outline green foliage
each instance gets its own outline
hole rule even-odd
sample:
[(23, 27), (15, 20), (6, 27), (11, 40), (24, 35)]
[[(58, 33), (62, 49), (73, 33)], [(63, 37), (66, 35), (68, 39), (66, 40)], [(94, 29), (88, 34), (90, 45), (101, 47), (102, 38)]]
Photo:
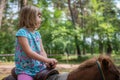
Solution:
[[(107, 43), (109, 39), (109, 41), (113, 48), (113, 52), (119, 54), (120, 50), (119, 52), (120, 43), (119, 45), (120, 40), (119, 35), (120, 37), (119, 29), (120, 31), (119, 25), (120, 21), (117, 16), (117, 7), (116, 9), (114, 2), (113, 4), (113, 0), (80, 0), (83, 1), (81, 6), (79, 3), (79, 0), (76, 0), (71, 2), (72, 10), (74, 13), (75, 18), (76, 20), (75, 25), (74, 27), (71, 19), (70, 10), (69, 11), (67, 0), (60, 1), (52, 0), (35, 0), (37, 1), (32, 0), (34, 1), (29, 1), (28, 4), (31, 4), (36, 6), (39, 7), (42, 12), (42, 19), (43, 21), (41, 25), (40, 29), (37, 30), (42, 34), (42, 39), (44, 46), (44, 47), (48, 54), (62, 54), (66, 53), (70, 54), (74, 54), (76, 53), (75, 36), (79, 37), (78, 38), (78, 44), (81, 50), (82, 53), (84, 48), (85, 50), (86, 48), (86, 53), (91, 53), (93, 48), (93, 53), (99, 53), (100, 46), (102, 46), (103, 46), (104, 50), (103, 52), (106, 52), (107, 47)], [(14, 15), (18, 15), (18, 12), (14, 13), (15, 12), (10, 10), (12, 10), (11, 4), (12, 2), (12, 5), (16, 5), (17, 0), (10, 0), (7, 5), (6, 9), (4, 13), (5, 15), (3, 18), (2, 25), (0, 31), (0, 54), (10, 53), (14, 53), (15, 34), (17, 27), (19, 18), (18, 20), (17, 16), (15, 19)], [(83, 14), (83, 15), (81, 14), (82, 12)]]
[(0, 32), (0, 41), (1, 39), (0, 44), (0, 54), (9, 54), (14, 53), (14, 42), (15, 38), (14, 37), (8, 30), (2, 31), (4, 30), (0, 30), (1, 34)]

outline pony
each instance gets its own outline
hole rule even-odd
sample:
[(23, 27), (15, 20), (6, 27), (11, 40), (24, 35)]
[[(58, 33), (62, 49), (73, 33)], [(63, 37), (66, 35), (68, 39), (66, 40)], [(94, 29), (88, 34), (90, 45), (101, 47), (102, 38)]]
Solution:
[[(83, 62), (79, 65), (79, 67), (69, 72), (57, 74), (52, 75), (47, 78), (47, 80), (120, 80), (120, 72), (112, 60), (109, 56), (102, 55), (98, 57), (94, 57)], [(10, 75), (11, 76), (9, 76), (5, 79), (2, 80), (17, 80), (15, 79)]]

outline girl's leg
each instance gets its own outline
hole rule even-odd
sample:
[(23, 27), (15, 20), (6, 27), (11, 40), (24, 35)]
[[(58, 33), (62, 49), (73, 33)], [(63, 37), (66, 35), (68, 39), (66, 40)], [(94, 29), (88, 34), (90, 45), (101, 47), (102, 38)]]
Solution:
[(18, 80), (32, 80), (34, 79), (30, 76), (25, 74), (19, 74), (18, 76)]

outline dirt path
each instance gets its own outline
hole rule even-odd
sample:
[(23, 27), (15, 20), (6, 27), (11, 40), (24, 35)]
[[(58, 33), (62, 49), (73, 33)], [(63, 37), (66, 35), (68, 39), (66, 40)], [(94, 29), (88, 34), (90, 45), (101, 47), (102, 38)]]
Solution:
[[(10, 74), (12, 68), (15, 66), (14, 63), (6, 63), (0, 62), (0, 80), (4, 77)], [(59, 72), (68, 72), (78, 67), (80, 65), (76, 64), (58, 64), (56, 68)]]
[[(61, 71), (63, 71), (66, 70), (64, 71), (69, 70), (67, 71), (74, 69), (78, 67), (78, 65), (76, 64), (58, 64), (56, 68), (57, 69)], [(14, 64), (4, 64), (0, 65), (0, 74), (3, 73), (1, 74), (5, 73), (9, 73), (10, 71), (14, 66)]]
[[(1, 63), (0, 61), (0, 80), (2, 80), (2, 78), (10, 74), (11, 69), (15, 66), (14, 63)], [(80, 65), (76, 64), (58, 64), (56, 68), (59, 72), (68, 72), (78, 67)], [(120, 71), (120, 67), (118, 67), (119, 69)]]

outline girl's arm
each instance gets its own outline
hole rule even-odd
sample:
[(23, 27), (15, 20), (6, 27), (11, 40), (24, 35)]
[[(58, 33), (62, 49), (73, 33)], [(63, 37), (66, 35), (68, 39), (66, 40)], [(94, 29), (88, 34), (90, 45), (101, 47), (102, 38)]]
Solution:
[[(40, 46), (41, 50), (40, 54), (45, 57), (47, 57), (46, 51), (44, 49), (41, 38), (40, 40)], [(49, 68), (55, 68), (57, 64), (52, 64), (52, 65), (48, 63), (46, 63), (46, 66)]]
[(33, 59), (35, 59), (39, 61), (46, 62), (44, 63), (56, 64), (57, 62), (57, 60), (56, 59), (48, 58), (38, 54), (30, 48), (27, 38), (25, 37), (17, 36), (19, 37), (17, 37), (19, 42), (22, 47), (23, 51), (25, 52), (27, 56)]
[(40, 47), (41, 49), (40, 54), (45, 57), (47, 57), (46, 51), (44, 49), (41, 38), (40, 40)]

